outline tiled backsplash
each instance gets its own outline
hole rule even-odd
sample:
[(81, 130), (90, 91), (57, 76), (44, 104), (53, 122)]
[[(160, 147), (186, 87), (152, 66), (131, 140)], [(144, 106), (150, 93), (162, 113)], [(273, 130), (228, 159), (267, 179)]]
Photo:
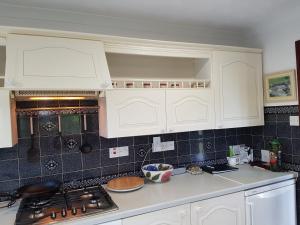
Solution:
[[(251, 145), (252, 141), (251, 132), (250, 128), (229, 129), (200, 131), (158, 135), (106, 139), (98, 136), (98, 116), (97, 112), (88, 112), (87, 117), (87, 126), (88, 130), (87, 137), (88, 141), (93, 147), (93, 151), (88, 154), (82, 154), (79, 149), (83, 141), (84, 136), (83, 132), (82, 111), (60, 111), (61, 119), (62, 135), (59, 137), (58, 126), (58, 116), (56, 111), (40, 111), (37, 113), (19, 113), (18, 119), (19, 143), (15, 147), (7, 149), (0, 149), (0, 191), (12, 190), (22, 185), (52, 178), (67, 182), (75, 180), (80, 180), (88, 178), (102, 177), (103, 183), (113, 175), (118, 175), (126, 173), (140, 173), (141, 164), (146, 154), (147, 150), (151, 148), (152, 142), (154, 136), (160, 136), (162, 141), (175, 141), (175, 150), (155, 153), (151, 152), (147, 157), (145, 163), (163, 162), (172, 164), (176, 166), (193, 162), (202, 163), (224, 162), (228, 145), (240, 143)], [(52, 101), (50, 102), (23, 102), (18, 104), (18, 108), (56, 107), (59, 106), (92, 106), (98, 103), (95, 101), (72, 101), (64, 102)], [(35, 147), (38, 151), (35, 160), (28, 160), (27, 152), (31, 145), (29, 121), (29, 114), (33, 115), (35, 137), (34, 142)], [(129, 146), (129, 156), (117, 158), (109, 158), (109, 147)]]

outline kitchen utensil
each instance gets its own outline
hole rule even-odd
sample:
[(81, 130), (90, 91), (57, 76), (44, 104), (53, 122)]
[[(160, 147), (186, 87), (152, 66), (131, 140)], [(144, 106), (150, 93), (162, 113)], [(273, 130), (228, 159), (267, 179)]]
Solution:
[(121, 177), (110, 180), (107, 184), (107, 190), (115, 192), (127, 192), (137, 190), (143, 187), (144, 185), (144, 179), (136, 176), (132, 176), (128, 177), (127, 176), (125, 177)]
[(61, 182), (54, 180), (50, 180), (48, 181), (43, 182), (36, 184), (26, 185), (21, 187), (17, 190), (16, 197), (19, 198), (19, 197), (26, 198), (38, 198), (40, 202), (43, 199), (48, 199), (53, 196), (53, 195), (59, 191), (61, 184)]
[(39, 160), (38, 157), (39, 151), (36, 147), (35, 149), (34, 139), (33, 122), (33, 118), (34, 117), (30, 116), (30, 127), (31, 141), (31, 145), (27, 152), (27, 155), (28, 161), (33, 162), (35, 162)]
[(149, 164), (142, 167), (142, 170), (146, 178), (151, 181), (158, 183), (161, 182), (165, 182), (169, 180), (172, 174), (173, 168), (173, 166), (169, 164)]
[(207, 165), (202, 167), (202, 170), (209, 173), (214, 174), (216, 174), (228, 172), (238, 170), (238, 168), (230, 166), (227, 164), (217, 164), (213, 165)]
[(0, 208), (10, 207), (15, 203), (17, 199), (22, 198), (32, 198), (32, 199), (37, 201), (38, 202), (42, 202), (46, 200), (49, 200), (53, 195), (59, 191), (61, 184), (61, 182), (54, 180), (50, 180), (41, 183), (29, 185), (26, 185), (19, 188), (16, 192), (12, 193), (0, 193)]
[(86, 115), (85, 113), (83, 117), (84, 119), (84, 142), (80, 148), (81, 152), (85, 154), (90, 153), (92, 150), (92, 146), (88, 143), (87, 136), (87, 126)]
[(7, 192), (2, 192), (4, 193), (0, 193), (0, 209), (2, 208), (6, 208), (6, 207), (8, 208), (12, 206), (16, 201), (16, 198), (11, 194)]

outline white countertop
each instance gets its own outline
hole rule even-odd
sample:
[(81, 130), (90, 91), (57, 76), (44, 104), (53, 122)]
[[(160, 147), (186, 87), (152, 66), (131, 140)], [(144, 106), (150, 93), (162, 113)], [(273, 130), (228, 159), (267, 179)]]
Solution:
[[(59, 224), (67, 224), (78, 225), (88, 221), (88, 224), (97, 224), (129, 217), (153, 211), (188, 203), (202, 200), (223, 195), (242, 191), (257, 187), (279, 182), (295, 178), (298, 174), (294, 173), (276, 173), (257, 168), (253, 168), (247, 165), (239, 166), (239, 171), (230, 172), (218, 175), (213, 175), (205, 173), (201, 175), (195, 176), (188, 174), (173, 176), (169, 182), (161, 184), (151, 183), (146, 183), (144, 187), (137, 191), (126, 193), (117, 193), (109, 192), (112, 198), (118, 206), (119, 210), (102, 214), (89, 216), (87, 217), (74, 220), (70, 220)], [(16, 204), (15, 206), (9, 209), (4, 209), (0, 210), (1, 225), (11, 225), (13, 224), (18, 205)]]

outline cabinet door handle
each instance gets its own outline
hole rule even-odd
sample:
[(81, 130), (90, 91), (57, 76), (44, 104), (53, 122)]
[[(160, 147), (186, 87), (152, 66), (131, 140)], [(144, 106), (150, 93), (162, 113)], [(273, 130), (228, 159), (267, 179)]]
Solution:
[(186, 211), (180, 211), (179, 215), (180, 213), (180, 217), (181, 223), (179, 224), (184, 225), (185, 223), (185, 219), (187, 214)]
[(173, 129), (169, 129), (169, 132), (174, 132), (174, 130)]
[(248, 212), (246, 216), (247, 216), (247, 224), (245, 225), (253, 225), (254, 218), (253, 215), (253, 203), (248, 202), (247, 205), (248, 209), (247, 212)]
[(198, 224), (199, 220), (199, 215), (201, 208), (202, 207), (198, 206), (195, 208), (195, 210), (196, 214), (195, 212), (196, 216), (196, 224)]

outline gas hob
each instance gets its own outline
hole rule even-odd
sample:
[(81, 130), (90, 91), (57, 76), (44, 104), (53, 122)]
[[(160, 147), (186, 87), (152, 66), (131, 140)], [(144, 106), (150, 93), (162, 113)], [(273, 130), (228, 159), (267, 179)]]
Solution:
[(41, 200), (37, 198), (26, 198), (22, 200), (16, 217), (15, 225), (27, 225), (31, 224), (44, 225), (49, 224), (60, 221), (82, 217), (88, 215), (108, 212), (110, 211), (117, 210), (118, 208), (109, 195), (103, 188), (102, 186), (94, 186), (96, 187), (91, 187), (79, 189), (68, 191), (64, 193), (57, 193), (52, 197), (46, 200), (45, 199)]

